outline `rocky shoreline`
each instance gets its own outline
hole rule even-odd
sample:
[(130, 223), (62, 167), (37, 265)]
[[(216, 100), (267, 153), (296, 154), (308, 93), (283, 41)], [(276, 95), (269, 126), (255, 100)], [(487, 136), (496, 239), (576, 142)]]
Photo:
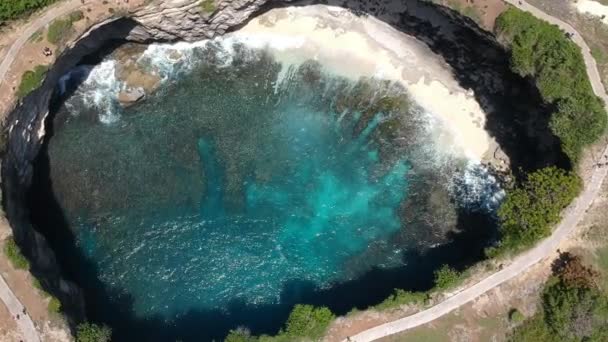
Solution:
[[(11, 113), (8, 120), (9, 134), (8, 150), (2, 166), (2, 178), (4, 205), (17, 242), (31, 261), (33, 274), (40, 280), (44, 288), (60, 299), (71, 324), (82, 320), (86, 314), (84, 297), (78, 286), (70, 282), (63, 264), (57, 258), (46, 238), (55, 234), (52, 227), (35, 227), (31, 226), (28, 192), (32, 184), (36, 161), (40, 158), (39, 151), (47, 135), (52, 135), (52, 127), (45, 126), (56, 85), (60, 78), (88, 55), (94, 54), (111, 40), (140, 42), (185, 40), (190, 41), (213, 37), (238, 28), (253, 16), (272, 7), (282, 6), (291, 1), (245, 0), (221, 1), (212, 13), (203, 13), (197, 0), (170, 0), (158, 5), (150, 4), (130, 14), (128, 19), (115, 19), (98, 25), (77, 40), (70, 48), (63, 52), (49, 72), (42, 86), (24, 99), (21, 105)], [(362, 0), (345, 3), (336, 1), (323, 2), (349, 8), (361, 14), (370, 14), (423, 41), (435, 52), (442, 56), (464, 88), (473, 89), (477, 100), (488, 114), (486, 126), (505, 154), (494, 159), (504, 160), (507, 155), (513, 167), (534, 168), (560, 158), (555, 139), (548, 131), (547, 120), (540, 98), (527, 95), (525, 101), (517, 102), (521, 94), (535, 93), (533, 85), (513, 74), (508, 67), (507, 54), (491, 35), (477, 28), (473, 22), (445, 8), (412, 0), (405, 1), (397, 9), (390, 3), (381, 6)], [(129, 84), (122, 97), (124, 105), (132, 104), (157, 87), (159, 81), (152, 75), (144, 74), (127, 61), (120, 73)], [(495, 168), (505, 171), (505, 163), (496, 162)], [(541, 127), (539, 131), (531, 135), (529, 127)], [(514, 109), (522, 113), (520, 117), (513, 118)], [(534, 146), (533, 152), (525, 150)]]

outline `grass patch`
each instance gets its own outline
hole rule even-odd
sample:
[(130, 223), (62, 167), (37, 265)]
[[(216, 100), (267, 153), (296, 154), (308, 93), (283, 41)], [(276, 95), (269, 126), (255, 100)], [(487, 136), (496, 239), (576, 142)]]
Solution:
[(33, 34), (32, 35), (29, 39), (30, 42), (34, 42), (37, 43), (42, 41), (43, 39), (43, 34), (42, 30), (38, 30)]
[(217, 8), (216, 3), (215, 5), (215, 0), (203, 0), (200, 5), (201, 8), (204, 13), (210, 14), (214, 12)]
[(25, 269), (25, 270), (29, 269), (29, 262), (22, 253), (20, 249), (15, 242), (13, 237), (10, 237), (5, 240), (4, 251), (5, 254), (15, 268), (20, 269)]
[(49, 313), (59, 313), (61, 310), (61, 302), (55, 297), (51, 296), (50, 300), (47, 306)]
[(607, 64), (608, 62), (608, 55), (603, 49), (595, 45), (590, 48), (591, 49), (591, 53), (594, 58), (598, 63), (603, 64)]
[(21, 82), (17, 90), (16, 96), (20, 98), (24, 97), (37, 88), (41, 85), (45, 77), (48, 70), (48, 67), (44, 65), (38, 65), (33, 70), (29, 70), (25, 72), (22, 76)]
[(54, 45), (58, 45), (63, 42), (66, 38), (71, 33), (73, 24), (78, 21), (82, 20), (84, 17), (83, 11), (75, 11), (70, 13), (66, 19), (58, 19), (52, 22), (49, 27), (47, 33), (47, 40)]

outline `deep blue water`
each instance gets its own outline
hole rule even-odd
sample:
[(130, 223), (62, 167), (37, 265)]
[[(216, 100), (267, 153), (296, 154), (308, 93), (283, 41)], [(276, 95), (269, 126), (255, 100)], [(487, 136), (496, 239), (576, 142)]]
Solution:
[[(466, 184), (470, 163), (456, 156), (438, 156), (426, 112), (410, 101), (403, 87), (369, 78), (353, 81), (340, 78), (313, 62), (294, 67), (279, 84), (281, 65), (263, 51), (238, 50), (230, 64), (215, 59), (217, 46), (194, 51), (199, 62), (179, 74), (174, 72), (155, 95), (132, 108), (99, 107), (83, 104), (83, 93), (94, 91), (83, 85), (56, 114), (48, 151), (52, 190), (81, 251), (91, 265), (110, 302), (130, 297), (132, 315), (141, 320), (153, 317), (171, 326), (194, 311), (217, 312), (230, 316), (235, 303), (243, 307), (285, 306), (278, 316), (269, 311), (234, 314), (232, 325), (277, 320), (272, 326), (278, 328), (287, 309), (312, 287), (322, 292), (365, 276), (373, 269), (393, 270), (409, 265), (408, 255), (419, 254), (439, 243), (450, 241), (444, 233), (457, 227), (462, 211), (479, 211), (486, 206), (486, 199)], [(100, 122), (100, 117), (112, 114), (113, 123)]]

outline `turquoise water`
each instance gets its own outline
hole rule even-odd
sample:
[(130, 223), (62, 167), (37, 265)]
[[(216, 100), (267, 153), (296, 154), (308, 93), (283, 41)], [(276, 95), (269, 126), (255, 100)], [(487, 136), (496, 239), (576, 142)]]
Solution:
[(217, 59), (217, 45), (195, 50), (198, 63), (170, 74), (161, 89), (146, 101), (128, 109), (114, 109), (112, 124), (99, 121), (110, 109), (83, 105), (86, 85), (71, 98), (54, 119), (55, 132), (48, 149), (53, 190), (82, 251), (96, 266), (99, 279), (117, 298), (126, 293), (133, 298), (133, 311), (139, 318), (158, 316), (169, 322), (192, 310), (227, 310), (234, 301), (251, 305), (279, 304), (289, 282), (305, 282), (321, 289), (356, 278), (373, 268), (394, 268), (407, 263), (403, 250), (422, 250), (442, 241), (445, 230), (455, 228), (456, 210), (464, 205), (482, 206), (487, 199), (477, 196), (469, 204), (456, 197), (464, 188), (454, 189), (467, 166), (467, 161), (451, 156), (437, 157), (427, 114), (408, 99), (405, 89), (387, 82), (365, 79), (354, 81), (335, 76), (313, 61), (292, 67), (284, 79), (278, 82), (282, 65), (262, 51), (239, 50), (228, 64)]

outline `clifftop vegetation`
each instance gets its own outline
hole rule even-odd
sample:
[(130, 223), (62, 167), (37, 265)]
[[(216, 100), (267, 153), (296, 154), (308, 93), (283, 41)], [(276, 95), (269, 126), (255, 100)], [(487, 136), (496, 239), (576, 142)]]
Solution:
[(583, 57), (578, 46), (569, 39), (564, 32), (556, 26), (541, 20), (528, 13), (512, 7), (498, 17), (496, 23), (496, 35), (511, 46), (511, 66), (514, 71), (522, 76), (533, 78), (544, 100), (556, 108), (550, 120), (551, 131), (561, 140), (563, 150), (573, 162), (577, 162), (584, 147), (594, 142), (604, 133), (607, 117), (601, 99), (595, 96), (587, 75)]
[(15, 19), (23, 15), (32, 11), (43, 7), (52, 4), (58, 0), (2, 0), (0, 3), (0, 25), (2, 21)]

